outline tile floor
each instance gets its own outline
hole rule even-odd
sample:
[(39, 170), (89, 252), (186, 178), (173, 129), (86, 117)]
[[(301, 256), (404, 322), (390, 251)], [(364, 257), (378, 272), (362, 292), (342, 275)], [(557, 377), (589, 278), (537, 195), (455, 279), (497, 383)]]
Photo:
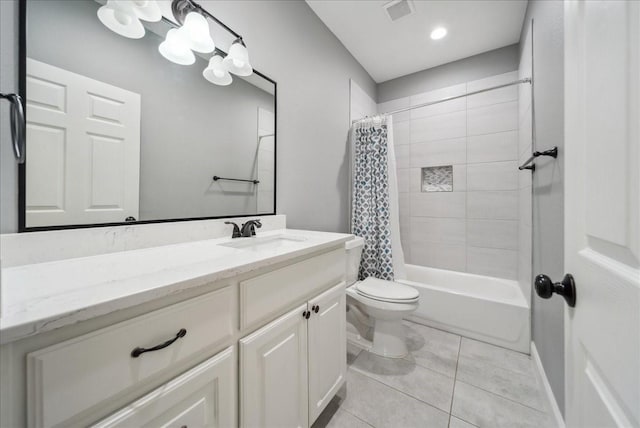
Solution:
[(547, 412), (543, 390), (538, 384), (533, 360), (526, 355), (410, 322), (406, 323), (410, 355), (403, 359), (384, 359), (349, 345), (347, 359), (348, 365), (347, 384), (332, 401), (312, 428), (376, 428), (391, 427), (395, 428), (426, 427), (443, 428), (504, 427), (511, 428), (526, 427), (545, 428), (554, 426), (553, 418)]

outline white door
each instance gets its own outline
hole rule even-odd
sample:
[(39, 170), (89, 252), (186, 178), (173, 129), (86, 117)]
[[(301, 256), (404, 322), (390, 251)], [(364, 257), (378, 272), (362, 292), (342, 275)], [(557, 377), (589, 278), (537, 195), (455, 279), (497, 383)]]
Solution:
[(576, 307), (565, 311), (566, 387), (566, 422), (568, 427), (640, 427), (640, 82), (640, 1), (589, 1), (581, 0), (565, 2), (565, 136), (566, 142), (565, 189), (565, 269), (574, 275), (577, 289)]
[(309, 373), (309, 420), (311, 425), (345, 382), (346, 370), (346, 304), (345, 283), (343, 282), (322, 294), (308, 303), (308, 309), (311, 313), (308, 325), (308, 337), (309, 367), (312, 368)]
[(215, 356), (167, 383), (93, 426), (95, 428), (138, 427), (161, 428), (172, 428), (185, 427), (194, 428), (215, 427), (226, 428), (236, 426), (237, 412), (236, 397), (236, 361), (234, 348), (230, 347)]
[(26, 184), (26, 227), (113, 222), (123, 222), (128, 216), (138, 219), (139, 195), (140, 127), (140, 95), (81, 75), (28, 58), (27, 63), (27, 151)]
[(307, 337), (307, 321), (305, 317), (307, 305), (304, 304), (250, 335), (240, 340), (240, 425), (249, 428), (291, 428), (308, 426)]

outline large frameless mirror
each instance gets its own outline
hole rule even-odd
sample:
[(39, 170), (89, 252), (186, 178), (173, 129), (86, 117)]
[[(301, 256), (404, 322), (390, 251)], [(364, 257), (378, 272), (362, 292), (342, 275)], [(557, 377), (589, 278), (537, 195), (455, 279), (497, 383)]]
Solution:
[[(256, 70), (248, 76), (227, 73), (235, 65), (248, 66), (236, 60), (225, 68), (221, 65), (225, 50), (232, 52), (233, 38), (215, 42), (223, 47), (208, 53), (187, 50), (187, 60), (180, 64), (180, 47), (168, 31), (176, 32), (179, 25), (166, 16), (172, 2), (136, 2), (159, 4), (163, 17), (158, 20), (133, 19), (119, 9), (129, 3), (88, 0), (26, 0), (23, 6), (25, 40), (22, 76), (26, 102), (26, 162), (21, 172), (21, 230), (109, 224), (271, 214), (275, 213), (276, 83)], [(196, 26), (204, 21), (210, 34), (216, 35), (216, 22), (197, 19)]]

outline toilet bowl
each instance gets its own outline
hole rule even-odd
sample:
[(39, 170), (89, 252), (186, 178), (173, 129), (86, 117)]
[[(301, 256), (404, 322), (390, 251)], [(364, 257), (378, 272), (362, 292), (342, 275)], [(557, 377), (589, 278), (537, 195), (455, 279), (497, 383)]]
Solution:
[(408, 350), (402, 320), (418, 308), (419, 292), (415, 289), (404, 284), (370, 277), (362, 281), (357, 280), (364, 239), (357, 237), (346, 243), (347, 257), (347, 309), (350, 314), (348, 318), (349, 322), (354, 325), (355, 331), (348, 331), (348, 338), (351, 343), (378, 355), (391, 358), (402, 358), (408, 354)]

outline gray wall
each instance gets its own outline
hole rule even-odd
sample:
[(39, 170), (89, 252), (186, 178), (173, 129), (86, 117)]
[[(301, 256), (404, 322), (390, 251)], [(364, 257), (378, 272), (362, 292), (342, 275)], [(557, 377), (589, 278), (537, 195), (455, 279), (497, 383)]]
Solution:
[(432, 68), (384, 82), (378, 85), (378, 103), (408, 96), (496, 75), (518, 69), (519, 52), (518, 43)]
[[(16, 231), (18, 226), (18, 169), (10, 142), (9, 105), (8, 101), (0, 100), (0, 233)], [(0, 1), (0, 90), (4, 93), (18, 92), (18, 73), (17, 69), (18, 57), (18, 1)]]
[[(563, 203), (564, 193), (563, 167), (564, 163), (564, 93), (563, 44), (564, 30), (562, 1), (531, 0), (528, 5), (522, 39), (533, 19), (533, 54), (535, 150), (544, 150), (557, 145), (559, 149), (558, 159), (544, 158), (536, 160), (536, 170), (533, 176), (533, 274), (545, 273), (557, 282), (564, 276), (564, 231), (563, 227), (564, 209)], [(532, 304), (532, 329), (533, 339), (560, 409), (564, 414), (564, 322), (563, 318), (564, 300), (556, 297), (546, 300), (533, 295)]]
[(346, 140), (349, 127), (349, 78), (353, 78), (372, 98), (376, 98), (376, 85), (369, 75), (319, 19), (304, 1), (204, 1), (200, 3), (212, 13), (243, 35), (252, 56), (252, 64), (278, 82), (277, 212), (287, 215), (288, 227), (333, 231), (348, 231), (348, 166)]
[[(171, 63), (161, 56), (157, 48), (164, 38), (150, 31), (140, 40), (131, 40), (115, 34), (98, 21), (96, 13), (100, 5), (93, 1), (45, 0), (27, 2), (27, 57), (137, 93), (141, 95), (140, 202), (139, 220), (249, 214), (256, 214), (256, 185), (241, 183), (213, 182), (211, 176), (247, 178), (255, 176), (255, 165), (257, 158), (258, 106), (273, 112), (274, 100), (272, 95), (237, 77), (230, 86), (218, 86), (210, 83), (201, 76), (208, 61), (198, 56), (194, 66), (182, 66)], [(95, 45), (101, 49), (87, 49)]]
[[(346, 155), (346, 139), (349, 126), (349, 79), (353, 78), (372, 98), (376, 99), (376, 85), (368, 74), (302, 0), (261, 2), (247, 1), (201, 1), (201, 5), (243, 35), (249, 48), (253, 66), (278, 82), (278, 133), (277, 212), (287, 214), (289, 227), (333, 231), (348, 231), (348, 165)], [(2, 147), (2, 232), (17, 231), (17, 178), (12, 159), (4, 154), (10, 149), (5, 128), (6, 116), (3, 109)], [(11, 37), (17, 38), (17, 24), (12, 28), (11, 23), (17, 22), (17, 1), (2, 1), (2, 49), (0, 61), (4, 70), (14, 70), (17, 62), (17, 44)]]

